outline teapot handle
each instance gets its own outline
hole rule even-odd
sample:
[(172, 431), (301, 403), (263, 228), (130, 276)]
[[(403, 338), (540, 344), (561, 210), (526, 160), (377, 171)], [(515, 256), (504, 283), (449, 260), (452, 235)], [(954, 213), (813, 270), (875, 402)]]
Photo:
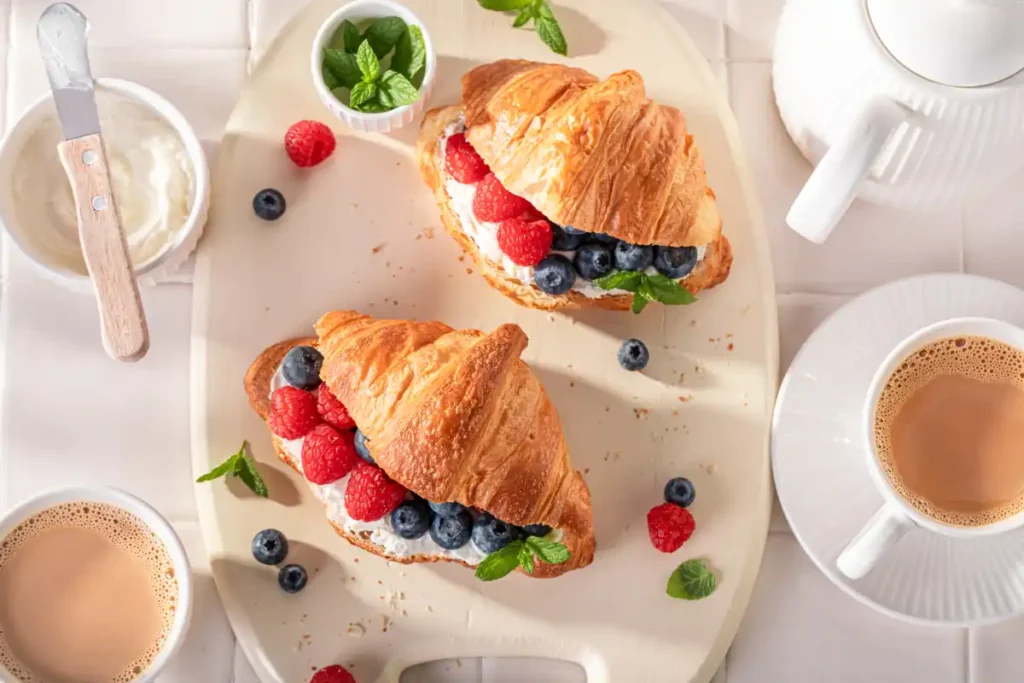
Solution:
[(786, 222), (790, 228), (814, 243), (823, 243), (832, 232), (855, 198), (858, 187), (897, 128), (908, 116), (907, 110), (889, 98), (877, 97), (867, 103), (855, 122), (836, 143), (829, 148), (794, 201), (786, 217)]

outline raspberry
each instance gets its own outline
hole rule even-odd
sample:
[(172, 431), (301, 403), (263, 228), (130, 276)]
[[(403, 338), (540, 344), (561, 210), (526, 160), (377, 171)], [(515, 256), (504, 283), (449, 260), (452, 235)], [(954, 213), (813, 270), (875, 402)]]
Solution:
[(288, 130), (284, 139), (286, 152), (295, 165), (299, 167), (311, 167), (320, 163), (332, 154), (336, 146), (335, 136), (328, 126), (317, 121), (309, 120), (302, 120), (292, 125)]
[(488, 166), (467, 140), (464, 134), (460, 133), (448, 138), (445, 151), (445, 164), (447, 172), (459, 183), (470, 184), (475, 183), (485, 177), (490, 171)]
[(511, 193), (502, 186), (500, 182), (493, 173), (489, 173), (478, 183), (473, 200), (473, 212), (479, 220), (487, 222), (500, 222), (507, 219), (516, 217), (533, 207), (528, 201)]
[(339, 665), (332, 665), (319, 670), (315, 673), (309, 683), (356, 683), (354, 677), (349, 672)]
[(303, 473), (307, 480), (316, 484), (327, 484), (338, 480), (350, 472), (360, 459), (355, 449), (353, 432), (347, 431), (338, 431), (328, 424), (320, 424), (307, 434), (302, 444), (301, 455)]
[(694, 519), (689, 511), (677, 505), (670, 503), (665, 503), (651, 509), (647, 515), (647, 520), (649, 535), (653, 545), (662, 552), (669, 553), (673, 552), (683, 545), (693, 534), (695, 527)]
[(361, 462), (356, 468), (349, 479), (345, 493), (345, 507), (351, 517), (360, 521), (374, 521), (391, 512), (404, 500), (407, 490), (392, 480), (378, 467)]
[(512, 218), (504, 221), (500, 224), (497, 234), (498, 245), (505, 254), (516, 264), (526, 266), (535, 266), (547, 255), (551, 248), (553, 235), (550, 224), (545, 220), (528, 221), (522, 218)]
[(275, 435), (285, 439), (295, 439), (303, 437), (321, 421), (317, 409), (316, 400), (312, 393), (290, 386), (283, 386), (272, 392), (270, 414), (267, 421), (270, 428)]
[(326, 384), (322, 382), (317, 391), (317, 410), (325, 422), (339, 430), (350, 430), (355, 428), (356, 424), (349, 414), (345, 406), (335, 397)]

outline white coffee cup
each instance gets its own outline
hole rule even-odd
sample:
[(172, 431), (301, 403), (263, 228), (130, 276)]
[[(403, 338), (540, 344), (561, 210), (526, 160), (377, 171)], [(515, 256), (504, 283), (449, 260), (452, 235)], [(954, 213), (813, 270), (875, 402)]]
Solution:
[(843, 574), (852, 579), (860, 579), (873, 569), (886, 553), (914, 528), (955, 538), (971, 538), (1001, 534), (1024, 526), (1024, 512), (987, 525), (967, 527), (950, 525), (923, 514), (899, 495), (883, 471), (874, 442), (875, 411), (880, 395), (894, 370), (908, 357), (925, 345), (943, 339), (964, 336), (979, 336), (997, 340), (1015, 348), (1024, 350), (1024, 330), (1005, 322), (987, 318), (966, 317), (940, 321), (919, 330), (902, 341), (885, 359), (873, 376), (863, 406), (862, 425), (865, 442), (865, 460), (872, 479), (884, 502), (881, 508), (838, 556), (835, 564)]
[[(136, 496), (115, 488), (102, 486), (79, 486), (59, 489), (41, 494), (16, 506), (0, 518), (0, 540), (4, 539), (20, 524), (38, 513), (60, 504), (82, 502), (105, 503), (129, 512), (143, 522), (149, 530), (153, 532), (166, 549), (173, 565), (178, 587), (177, 606), (174, 619), (163, 646), (151, 663), (132, 683), (153, 683), (180, 646), (187, 631), (191, 613), (193, 590), (191, 571), (184, 547), (170, 523), (151, 506)], [(7, 683), (20, 683), (18, 679), (0, 663), (0, 681)]]

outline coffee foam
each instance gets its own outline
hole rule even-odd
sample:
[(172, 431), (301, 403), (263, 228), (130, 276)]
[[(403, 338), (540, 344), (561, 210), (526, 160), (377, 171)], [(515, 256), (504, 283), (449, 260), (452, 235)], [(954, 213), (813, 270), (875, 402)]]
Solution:
[[(1, 572), (26, 542), (44, 531), (57, 528), (83, 528), (99, 533), (110, 543), (142, 561), (149, 575), (162, 615), (162, 629), (160, 635), (145, 652), (115, 677), (101, 683), (130, 683), (148, 668), (162, 649), (173, 625), (178, 607), (179, 590), (174, 565), (166, 548), (157, 536), (136, 516), (118, 507), (109, 504), (90, 502), (75, 502), (51, 507), (25, 520), (0, 542), (0, 570)], [(0, 623), (0, 663), (23, 683), (47, 683), (22, 664), (9, 648)]]
[(948, 525), (974, 527), (995, 523), (1024, 511), (1024, 495), (1001, 506), (970, 513), (939, 508), (907, 488), (901, 479), (895, 466), (891, 440), (891, 426), (903, 405), (920, 389), (937, 376), (955, 374), (982, 381), (1011, 384), (1024, 390), (1024, 352), (991, 338), (974, 336), (965, 336), (939, 340), (926, 345), (909, 356), (892, 372), (876, 404), (873, 435), (876, 452), (882, 469), (890, 483), (901, 497), (926, 516)]

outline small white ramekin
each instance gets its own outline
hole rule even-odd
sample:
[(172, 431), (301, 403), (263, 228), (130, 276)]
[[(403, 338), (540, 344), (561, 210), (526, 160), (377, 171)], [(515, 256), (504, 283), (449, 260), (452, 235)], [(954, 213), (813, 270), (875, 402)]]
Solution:
[[(194, 196), (188, 219), (175, 238), (154, 258), (134, 269), (139, 285), (148, 286), (157, 284), (180, 267), (196, 248), (206, 222), (210, 204), (210, 173), (204, 151), (194, 130), (178, 109), (157, 93), (141, 85), (120, 79), (102, 78), (96, 80), (99, 86), (111, 90), (145, 105), (167, 121), (181, 139), (192, 165), (194, 176)], [(23, 253), (50, 279), (74, 291), (91, 294), (94, 290), (89, 276), (51, 260), (27, 232), (30, 227), (20, 224), (13, 194), (13, 177), (18, 172), (17, 163), (23, 147), (44, 117), (55, 115), (52, 96), (47, 93), (25, 111), (0, 144), (0, 224)]]
[[(334, 115), (356, 131), (387, 133), (410, 123), (424, 110), (434, 85), (436, 72), (436, 56), (430, 35), (422, 21), (406, 7), (390, 0), (355, 0), (334, 12), (321, 26), (314, 40), (311, 53), (311, 73), (315, 89), (322, 102)], [(327, 87), (322, 76), (323, 51), (329, 44), (334, 34), (345, 19), (358, 23), (364, 20), (398, 15), (407, 25), (416, 25), (422, 32), (426, 50), (426, 61), (423, 81), (419, 91), (420, 95), (416, 102), (382, 113), (357, 112), (340, 102)]]
[[(54, 490), (36, 496), (16, 506), (0, 518), (0, 542), (26, 519), (58, 504), (81, 502), (92, 502), (109, 504), (135, 515), (155, 534), (165, 547), (173, 564), (178, 584), (177, 611), (163, 647), (146, 670), (133, 679), (131, 683), (153, 683), (182, 644), (190, 621), (193, 598), (192, 573), (183, 544), (170, 523), (151, 506), (139, 498), (119, 489), (103, 486), (78, 486)], [(0, 663), (0, 680), (16, 683), (17, 679)]]

